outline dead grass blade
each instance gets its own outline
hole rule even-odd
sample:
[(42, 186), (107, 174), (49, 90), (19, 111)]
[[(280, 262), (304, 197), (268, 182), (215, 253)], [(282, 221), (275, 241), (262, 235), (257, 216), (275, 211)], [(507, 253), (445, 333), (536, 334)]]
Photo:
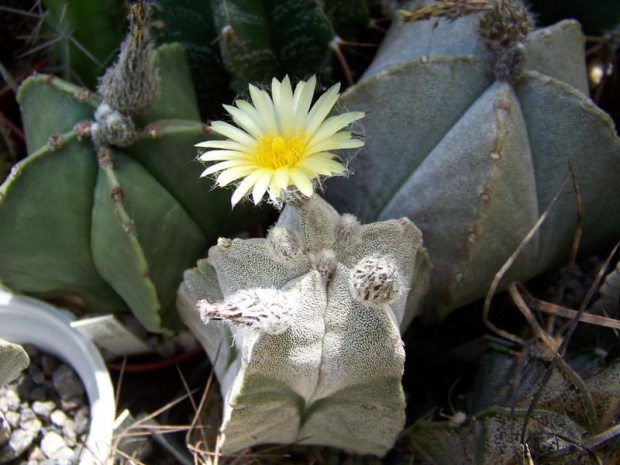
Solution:
[[(571, 272), (574, 268), (576, 260), (583, 229), (583, 217), (582, 200), (579, 187), (576, 181), (576, 177), (572, 163), (569, 162), (569, 167), (573, 188), (576, 200), (577, 222), (577, 226), (574, 234), (570, 252), (569, 260), (562, 278), (562, 281), (559, 287), (556, 295), (554, 301), (560, 303), (564, 296), (565, 291), (567, 287)], [(553, 315), (547, 320), (547, 331), (549, 334), (553, 334), (555, 326), (555, 316)]]
[(560, 188), (548, 206), (517, 248), (497, 273), (492, 282), (486, 295), (483, 307), (483, 322), (488, 328), (500, 336), (521, 345), (525, 345), (525, 340), (502, 329), (490, 322), (489, 315), (491, 307), (491, 303), (501, 280), (525, 248), (530, 242), (550, 213), (556, 202), (568, 183), (569, 176), (563, 182)]

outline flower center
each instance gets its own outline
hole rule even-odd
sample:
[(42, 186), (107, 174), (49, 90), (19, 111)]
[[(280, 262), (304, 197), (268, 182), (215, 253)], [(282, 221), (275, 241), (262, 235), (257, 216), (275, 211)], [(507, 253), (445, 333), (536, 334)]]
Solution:
[(258, 164), (266, 168), (276, 169), (288, 167), (289, 168), (296, 166), (303, 157), (307, 149), (306, 138), (297, 135), (289, 138), (278, 136), (272, 137), (270, 136), (258, 137), (258, 146), (256, 150), (256, 156)]

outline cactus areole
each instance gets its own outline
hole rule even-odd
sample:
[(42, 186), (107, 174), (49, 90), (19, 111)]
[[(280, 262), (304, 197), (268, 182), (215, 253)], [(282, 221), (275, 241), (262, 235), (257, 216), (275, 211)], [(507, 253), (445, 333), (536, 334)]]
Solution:
[(410, 322), (428, 288), (429, 263), (419, 230), (406, 218), (361, 226), (352, 215), (341, 216), (321, 198), (315, 195), (288, 204), (266, 239), (222, 239), (210, 249), (208, 259), (199, 261), (197, 268), (187, 271), (178, 296), (178, 304), (182, 317), (204, 345), (214, 365), (225, 400), (222, 429), (224, 454), (262, 443), (295, 443), (328, 445), (359, 453), (382, 455), (391, 448), (405, 421), (405, 403), (401, 382), (405, 355), (400, 335)]

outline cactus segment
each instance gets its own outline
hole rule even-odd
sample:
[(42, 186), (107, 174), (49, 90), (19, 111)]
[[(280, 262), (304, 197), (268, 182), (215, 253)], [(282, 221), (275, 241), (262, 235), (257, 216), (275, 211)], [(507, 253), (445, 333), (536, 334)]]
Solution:
[[(274, 442), (330, 445), (359, 453), (383, 455), (393, 444), (404, 423), (404, 396), (400, 382), (404, 364), (404, 350), (400, 335), (403, 320), (413, 318), (405, 314), (408, 288), (414, 288), (423, 296), (428, 288), (428, 268), (419, 230), (406, 219), (354, 227), (359, 229), (359, 241), (354, 248), (351, 241), (339, 245), (337, 233), (344, 223), (353, 223), (350, 217), (342, 218), (326, 202), (315, 195), (308, 199), (300, 199), (287, 206), (267, 239), (222, 239), (210, 249), (208, 261), (199, 261), (199, 269), (187, 271), (178, 298), (180, 315), (204, 345), (214, 363), (225, 401), (222, 431), (224, 435), (223, 452), (228, 453), (257, 444)], [(393, 270), (401, 288), (398, 297), (369, 305), (351, 293), (350, 278), (352, 268), (360, 259), (374, 252), (382, 256), (387, 269)], [(288, 244), (283, 252), (273, 242), (279, 238)], [(205, 326), (200, 324), (199, 311), (203, 318), (211, 318)], [(226, 351), (232, 341), (236, 352)], [(277, 305), (286, 307), (286, 311), (276, 312)], [(416, 313), (418, 308), (409, 307), (407, 313)], [(414, 270), (420, 270), (423, 274), (413, 275)]]
[[(148, 330), (157, 331), (159, 327), (159, 309), (168, 307), (173, 300), (180, 277), (177, 271), (201, 253), (205, 245), (202, 232), (177, 202), (148, 173), (141, 165), (119, 152), (113, 152), (112, 166), (103, 167), (99, 172), (93, 208), (92, 243), (94, 260), (99, 272), (132, 309), (139, 320)], [(139, 201), (148, 198), (147, 202)]]
[(28, 355), (24, 349), (20, 345), (11, 343), (7, 341), (0, 339), (0, 387), (1, 387), (15, 379), (24, 368), (28, 367), (30, 360)]
[(185, 0), (179, 2), (168, 0), (158, 0), (155, 16), (160, 41), (180, 41), (188, 51), (194, 80), (197, 84), (199, 101), (211, 95), (219, 96), (216, 91), (228, 83), (228, 79), (222, 74), (223, 68), (231, 74), (233, 88), (243, 91), (249, 82), (268, 83), (273, 77), (282, 78), (286, 75), (304, 78), (328, 67), (333, 51), (338, 45), (339, 38), (354, 39), (356, 34), (370, 25), (369, 9), (363, 0), (329, 0), (321, 3), (311, 0), (212, 0), (208, 2), (197, 0)]
[(268, 76), (278, 75), (278, 65), (276, 51), (274, 50), (272, 34), (270, 30), (264, 1), (232, 0), (213, 0), (211, 4), (213, 11), (215, 28), (218, 32), (218, 40), (221, 54), (225, 68), (231, 73), (241, 76), (248, 81), (263, 81)]
[(585, 65), (585, 50), (584, 39), (579, 22), (573, 21), (563, 21), (557, 24), (544, 29), (535, 31), (530, 34), (526, 50), (526, 61), (528, 69), (565, 82), (587, 96), (589, 89), (587, 71)]
[(7, 287), (26, 292), (41, 298), (58, 298), (77, 296), (87, 307), (101, 311), (114, 311), (123, 308), (123, 302), (100, 276), (93, 261), (90, 240), (93, 187), (97, 174), (97, 164), (94, 151), (88, 141), (78, 141), (75, 133), (68, 133), (62, 136), (62, 145), (55, 151), (46, 146), (33, 153), (13, 168), (12, 173), (0, 189), (0, 223), (2, 227), (0, 245), (0, 277)]
[(29, 77), (20, 87), (16, 97), (20, 105), (28, 152), (30, 155), (47, 144), (52, 134), (63, 134), (72, 130), (78, 122), (93, 119), (93, 113), (101, 101), (85, 88), (81, 88), (65, 81), (49, 76), (40, 75)]
[[(583, 238), (580, 247), (581, 254), (616, 242), (620, 228), (620, 216), (611, 213), (620, 202), (620, 185), (617, 181), (617, 174), (620, 169), (620, 142), (611, 118), (584, 95), (560, 81), (529, 71), (520, 85), (515, 88), (527, 126), (529, 142), (533, 154), (545, 154), (534, 158), (538, 201), (540, 208), (548, 204), (566, 176), (568, 162), (573, 165), (581, 195), (584, 215)], [(574, 196), (563, 195), (540, 230), (539, 253), (535, 266), (538, 273), (553, 266), (559, 266), (565, 262), (565, 256), (561, 252), (569, 250), (577, 221), (577, 211)], [(537, 111), (543, 104), (553, 116)]]
[(270, 14), (272, 25), (273, 47), (278, 54), (279, 64), (278, 74), (272, 74), (281, 76), (285, 74), (303, 77), (309, 74), (314, 74), (328, 63), (331, 54), (330, 45), (335, 38), (334, 30), (320, 3), (312, 0), (265, 0), (265, 4)]
[[(364, 121), (366, 133), (364, 156), (355, 157), (350, 166), (356, 175), (350, 180), (329, 179), (327, 197), (341, 212), (351, 212), (365, 222), (407, 216), (423, 230), (433, 264), (431, 297), (427, 300), (430, 318), (444, 318), (450, 311), (484, 296), (495, 275), (541, 215), (569, 175), (568, 162), (573, 165), (582, 197), (584, 217), (581, 253), (610, 245), (620, 230), (620, 220), (609, 212), (620, 199), (620, 186), (613, 178), (620, 168), (620, 141), (609, 118), (584, 95), (583, 38), (576, 22), (568, 21), (530, 34), (520, 50), (525, 55), (525, 68), (504, 82), (496, 77), (496, 62), (501, 58), (488, 51), (478, 34), (478, 18), (474, 15), (437, 23), (430, 21), (394, 25), (372, 64), (360, 82), (343, 95), (349, 110), (372, 110)], [(565, 262), (577, 224), (576, 200), (568, 187), (541, 228), (503, 282), (526, 280)]]
[(196, 103), (196, 94), (193, 89), (190, 72), (183, 48), (180, 44), (164, 44), (158, 48), (153, 61), (158, 68), (161, 79), (160, 88), (160, 96), (148, 110), (142, 115), (138, 115), (135, 119), (137, 126), (143, 126), (153, 121), (179, 119), (191, 121), (200, 121), (200, 115)]
[[(184, 0), (159, 0), (153, 3), (154, 7), (152, 12), (153, 24), (152, 34), (160, 44), (171, 43), (179, 43), (185, 49), (201, 113), (205, 116), (215, 114), (221, 110), (220, 101), (233, 100), (234, 96), (230, 91), (229, 86), (230, 78), (223, 65), (218, 42), (220, 31), (216, 30), (211, 6), (209, 1)], [(230, 98), (223, 97), (228, 94)]]
[[(0, 278), (7, 288), (45, 298), (65, 299), (92, 312), (108, 312), (122, 310), (129, 306), (144, 326), (153, 331), (163, 331), (178, 327), (179, 323), (174, 307), (174, 297), (183, 273), (222, 231), (235, 232), (257, 218), (247, 208), (230, 212), (230, 192), (210, 191), (208, 183), (198, 178), (203, 168), (196, 160), (194, 144), (205, 139), (204, 127), (199, 120), (182, 47), (169, 45), (159, 51), (155, 61), (166, 68), (160, 71), (163, 94), (152, 110), (141, 116), (137, 125), (126, 115), (115, 111), (85, 90), (59, 79), (43, 76), (30, 77), (19, 91), (29, 147), (39, 148), (17, 166), (0, 190), (0, 247), (3, 257), (0, 267)], [(149, 120), (167, 115), (176, 119)], [(106, 123), (123, 123), (103, 129)], [(57, 126), (70, 132), (58, 133)]]

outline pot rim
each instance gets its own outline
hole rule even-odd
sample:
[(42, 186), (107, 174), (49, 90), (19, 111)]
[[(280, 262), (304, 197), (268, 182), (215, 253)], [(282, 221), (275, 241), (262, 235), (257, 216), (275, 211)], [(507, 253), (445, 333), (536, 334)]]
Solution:
[(75, 318), (72, 314), (35, 299), (23, 296), (14, 295), (0, 289), (0, 337), (14, 343), (29, 343), (35, 345), (44, 351), (59, 357), (72, 366), (82, 381), (89, 399), (91, 422), (86, 443), (80, 459), (79, 465), (100, 465), (109, 463), (109, 458), (116, 410), (114, 390), (107, 368), (98, 350), (91, 340), (71, 327), (70, 322)]

